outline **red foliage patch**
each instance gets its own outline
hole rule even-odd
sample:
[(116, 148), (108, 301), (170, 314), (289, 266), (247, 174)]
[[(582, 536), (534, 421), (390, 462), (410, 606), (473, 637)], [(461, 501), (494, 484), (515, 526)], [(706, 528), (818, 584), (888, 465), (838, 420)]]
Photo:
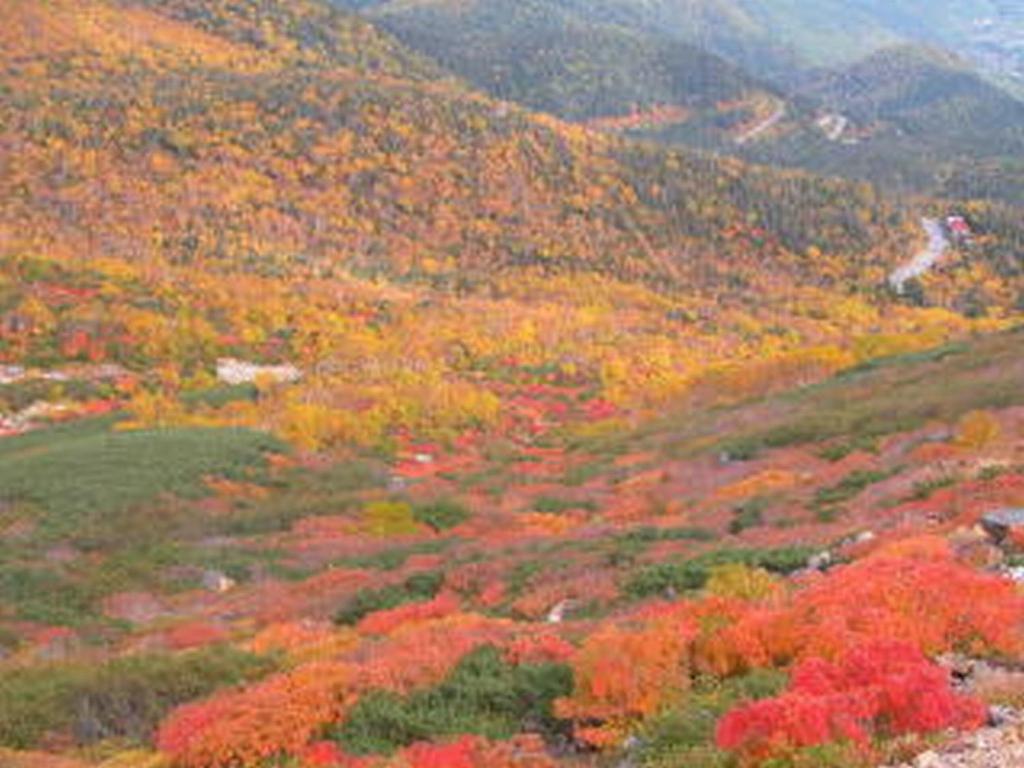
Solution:
[(985, 708), (979, 701), (952, 692), (948, 672), (926, 659), (914, 645), (897, 641), (877, 640), (850, 649), (836, 664), (814, 657), (801, 662), (793, 672), (790, 688), (780, 696), (744, 705), (727, 714), (718, 724), (716, 739), (719, 746), (755, 761), (794, 749), (837, 741), (851, 741), (867, 751), (871, 737), (889, 737), (915, 733), (930, 733), (951, 727), (972, 729), (984, 722)]
[(895, 557), (883, 553), (836, 569), (799, 590), (782, 605), (754, 607), (707, 643), (705, 662), (712, 671), (725, 672), (780, 664), (812, 656), (836, 658), (860, 643), (882, 638), (899, 637), (928, 655), (955, 649), (971, 653), (1001, 652), (1013, 655), (1021, 650), (1021, 629), (1024, 624), (1024, 600), (1009, 580), (977, 572), (945, 555), (923, 553), (921, 557)]
[(474, 760), (474, 754), (476, 750), (477, 738), (467, 736), (448, 744), (437, 744), (423, 743), (415, 744), (403, 751), (403, 755), (410, 768), (476, 768), (477, 764)]
[(563, 663), (572, 658), (575, 653), (575, 647), (557, 635), (546, 632), (539, 634), (531, 634), (517, 638), (510, 643), (505, 655), (509, 662), (515, 664), (531, 664), (552, 662), (557, 663)]
[(173, 650), (182, 650), (202, 647), (226, 641), (229, 637), (228, 631), (222, 626), (201, 622), (192, 622), (185, 624), (179, 625), (168, 630), (165, 634), (165, 640), (169, 648)]
[(431, 600), (403, 605), (392, 609), (378, 611), (367, 616), (358, 623), (357, 630), (362, 634), (384, 635), (405, 624), (418, 623), (451, 615), (459, 611), (459, 600), (453, 593), (443, 593)]

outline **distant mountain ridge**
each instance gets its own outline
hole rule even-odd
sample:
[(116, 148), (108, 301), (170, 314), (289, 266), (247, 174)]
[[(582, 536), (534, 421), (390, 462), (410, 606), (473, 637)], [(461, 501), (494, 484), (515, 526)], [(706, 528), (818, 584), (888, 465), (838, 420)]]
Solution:
[(706, 107), (722, 100), (736, 100), (765, 87), (736, 66), (695, 45), (631, 25), (617, 23), (614, 16), (564, 0), (478, 0), (468, 3), (434, 0), (413, 3), (358, 0), (335, 0), (336, 4), (363, 12), (367, 18), (405, 43), (496, 98), (508, 100), (569, 119), (579, 120), (627, 113), (633, 109), (665, 104)]
[[(811, 78), (799, 92), (800, 99), (811, 106), (814, 115), (831, 115), (847, 124), (839, 134), (829, 135), (827, 122), (806, 124), (750, 150), (749, 156), (758, 160), (862, 177), (901, 189), (943, 191), (949, 178), (970, 174), (982, 164), (995, 174), (1010, 177), (1024, 170), (1024, 104), (980, 77), (964, 60), (941, 49), (913, 46), (900, 46), (883, 50), (847, 68), (825, 72)], [(1009, 189), (999, 183), (975, 183), (969, 196), (994, 197), (1017, 203)], [(961, 185), (960, 194), (969, 191)]]
[[(770, 4), (748, 0), (475, 0), (466, 3), (449, 0), (331, 0), (359, 13), (415, 50), (489, 95), (567, 119), (672, 144), (688, 145), (750, 159), (874, 181), (902, 191), (935, 193), (950, 189), (945, 180), (971, 178), (970, 188), (981, 196), (1012, 200), (1013, 187), (1002, 179), (1012, 176), (1023, 153), (1021, 102), (974, 71), (976, 36), (1016, 27), (1008, 6), (985, 2), (968, 12), (958, 3), (909, 1), (829, 0), (813, 4)], [(972, 171), (984, 162), (984, 179)]]

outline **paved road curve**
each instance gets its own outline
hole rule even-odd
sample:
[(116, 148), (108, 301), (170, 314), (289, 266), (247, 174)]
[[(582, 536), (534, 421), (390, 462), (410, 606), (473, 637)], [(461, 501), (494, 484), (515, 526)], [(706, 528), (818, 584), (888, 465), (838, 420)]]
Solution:
[(899, 294), (903, 294), (906, 281), (922, 276), (934, 267), (950, 245), (942, 225), (939, 220), (930, 218), (923, 218), (921, 223), (928, 236), (929, 240), (927, 247), (916, 255), (912, 260), (895, 270), (889, 277), (889, 284)]

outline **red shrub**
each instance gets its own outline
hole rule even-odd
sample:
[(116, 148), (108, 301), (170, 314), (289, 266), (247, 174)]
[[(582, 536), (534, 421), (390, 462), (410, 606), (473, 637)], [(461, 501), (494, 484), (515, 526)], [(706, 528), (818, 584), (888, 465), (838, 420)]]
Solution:
[(853, 741), (867, 750), (870, 738), (934, 732), (950, 727), (971, 728), (983, 723), (985, 711), (980, 702), (954, 693), (950, 688), (948, 672), (929, 661), (915, 646), (903, 642), (876, 640), (853, 648), (834, 664), (815, 657), (801, 662), (794, 671), (789, 690), (780, 696), (744, 705), (727, 714), (718, 725), (716, 739), (719, 746), (755, 760), (794, 749), (837, 741)]
[(560, 663), (565, 662), (572, 658), (576, 650), (574, 646), (556, 635), (545, 632), (541, 634), (532, 634), (519, 637), (512, 641), (506, 650), (505, 655), (509, 662), (515, 664), (532, 664), (549, 662)]
[(319, 767), (323, 766), (327, 767), (339, 765), (345, 757), (336, 743), (328, 741), (322, 741), (311, 744), (301, 753), (300, 758), (303, 763), (308, 766)]
[(848, 648), (873, 639), (899, 637), (929, 655), (955, 649), (976, 654), (992, 652), (1015, 654), (1021, 652), (1021, 629), (1024, 622), (1024, 601), (1011, 582), (996, 576), (982, 574), (947, 557), (896, 558), (880, 554), (834, 570), (795, 592), (783, 606), (755, 606), (708, 641), (708, 654), (716, 660), (716, 672), (731, 672), (751, 667), (770, 666), (812, 656), (837, 659)]
[(367, 616), (358, 623), (357, 630), (362, 634), (386, 635), (401, 625), (442, 618), (456, 613), (459, 609), (459, 600), (453, 593), (443, 593), (430, 600), (402, 605), (392, 609), (377, 611)]
[(474, 761), (474, 757), (478, 743), (478, 738), (466, 735), (457, 741), (447, 744), (417, 743), (402, 751), (402, 756), (411, 768), (477, 768), (480, 764)]
[(399, 753), (396, 760), (386, 765), (404, 768), (554, 768), (555, 764), (547, 754), (541, 737), (526, 735), (502, 742), (492, 742), (473, 736), (465, 736), (455, 742), (443, 745), (426, 743), (415, 744)]
[(202, 647), (226, 641), (229, 637), (228, 631), (222, 626), (200, 622), (193, 622), (179, 625), (168, 630), (165, 634), (165, 639), (169, 647), (174, 650), (182, 650)]

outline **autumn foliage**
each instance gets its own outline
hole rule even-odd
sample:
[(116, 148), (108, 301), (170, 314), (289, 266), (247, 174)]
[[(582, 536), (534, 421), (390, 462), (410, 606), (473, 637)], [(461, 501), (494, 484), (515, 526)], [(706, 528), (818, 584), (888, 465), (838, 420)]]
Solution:
[(178, 764), (190, 768), (223, 768), (234, 765), (250, 766), (281, 753), (298, 753), (304, 749), (320, 726), (338, 718), (353, 703), (349, 689), (353, 677), (351, 668), (346, 665), (329, 663), (314, 663), (270, 678), (247, 689), (227, 692), (206, 700), (180, 707), (162, 725), (156, 737), (157, 746)]
[(947, 728), (975, 728), (985, 720), (985, 707), (979, 702), (951, 691), (949, 673), (929, 660), (913, 644), (892, 640), (875, 640), (850, 648), (834, 663), (813, 656), (797, 664), (788, 690), (780, 696), (743, 705), (727, 714), (718, 724), (716, 737), (718, 746), (739, 753), (749, 764), (802, 747), (814, 746), (836, 741), (851, 741), (867, 751), (873, 738), (929, 733)]
[(996, 576), (979, 573), (946, 554), (921, 557), (896, 557), (883, 553), (834, 570), (798, 589), (781, 605), (756, 606), (715, 636), (708, 645), (704, 662), (719, 674), (757, 667), (778, 665), (809, 657), (838, 658), (849, 649), (869, 640), (897, 637), (928, 655), (954, 650), (977, 654), (1013, 654), (1020, 651), (1024, 601), (1009, 581)]
[(580, 722), (576, 730), (579, 739), (598, 746), (608, 746), (617, 743), (633, 723), (651, 714), (686, 691), (688, 685), (687, 650), (695, 631), (688, 623), (670, 615), (634, 626), (611, 625), (600, 629), (588, 638), (571, 662), (575, 683), (572, 696), (556, 702), (556, 715)]

